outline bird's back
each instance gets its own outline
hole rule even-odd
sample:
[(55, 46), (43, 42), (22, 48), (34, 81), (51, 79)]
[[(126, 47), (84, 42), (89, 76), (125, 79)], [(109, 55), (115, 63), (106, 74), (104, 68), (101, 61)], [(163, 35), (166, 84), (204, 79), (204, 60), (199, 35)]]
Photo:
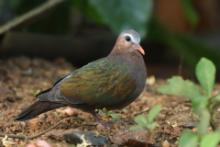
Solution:
[[(65, 97), (68, 101), (73, 103), (76, 101), (80, 101), (86, 104), (93, 105), (97, 108), (98, 107), (119, 107), (123, 105), (133, 99), (137, 97), (143, 89), (145, 81), (146, 80), (139, 77), (146, 77), (139, 74), (143, 72), (141, 71), (136, 71), (138, 74), (134, 74), (132, 68), (137, 68), (137, 65), (130, 65), (129, 61), (123, 60), (123, 57), (118, 58), (114, 56), (114, 58), (110, 57), (111, 58), (104, 58), (91, 63), (85, 66), (74, 72), (69, 76), (62, 81), (60, 85), (60, 91), (61, 95)], [(140, 82), (143, 83), (140, 86)], [(145, 73), (147, 71), (142, 71)]]

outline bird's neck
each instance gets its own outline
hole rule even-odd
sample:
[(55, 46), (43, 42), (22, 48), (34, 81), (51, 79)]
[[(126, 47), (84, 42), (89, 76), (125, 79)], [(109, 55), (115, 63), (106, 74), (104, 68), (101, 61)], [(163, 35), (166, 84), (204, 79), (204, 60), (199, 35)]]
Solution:
[(110, 53), (109, 56), (136, 56), (142, 58), (143, 58), (141, 54), (137, 50), (129, 49), (124, 49), (117, 46), (116, 45)]
[(112, 52), (108, 55), (107, 59), (108, 58), (113, 61), (118, 63), (119, 64), (128, 66), (130, 68), (134, 69), (134, 71), (138, 71), (140, 69), (145, 68), (145, 65), (143, 57), (138, 51), (133, 51), (131, 52), (122, 52), (124, 53), (118, 52)]
[(112, 61), (118, 64), (128, 68), (130, 73), (133, 78), (137, 80), (137, 84), (138, 83), (144, 84), (141, 82), (145, 81), (146, 77), (146, 68), (143, 56), (142, 57), (141, 53), (135, 50), (131, 52), (126, 52), (120, 53), (122, 52), (114, 52), (112, 51), (107, 58)]
[(123, 57), (130, 58), (139, 58), (143, 59), (143, 57), (140, 52), (139, 52), (136, 50), (132, 50), (130, 51), (118, 48), (119, 47), (114, 47), (113, 49), (108, 56), (111, 57), (115, 57), (120, 56), (122, 59)]
[(109, 56), (113, 56), (122, 54), (123, 53), (121, 48), (120, 48), (116, 46), (114, 46), (114, 47), (110, 53)]

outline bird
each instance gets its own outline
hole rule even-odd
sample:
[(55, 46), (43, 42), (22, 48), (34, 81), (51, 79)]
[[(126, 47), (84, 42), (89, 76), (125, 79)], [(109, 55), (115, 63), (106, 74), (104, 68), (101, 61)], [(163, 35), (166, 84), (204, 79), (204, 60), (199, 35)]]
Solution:
[(14, 120), (21, 121), (25, 121), (33, 118), (39, 115), (48, 111), (62, 107), (68, 106), (73, 107), (92, 114), (96, 117), (96, 110), (105, 108), (108, 110), (121, 109), (128, 105), (136, 99), (141, 94), (145, 87), (145, 83), (147, 75), (145, 62), (144, 59), (145, 52), (140, 43), (140, 37), (139, 33), (132, 29), (128, 29), (121, 32), (117, 38), (115, 44), (113, 48), (107, 56), (96, 60), (85, 65), (80, 68), (73, 71), (56, 81), (51, 88), (41, 92), (37, 95), (36, 94), (37, 100), (33, 104), (19, 114)]

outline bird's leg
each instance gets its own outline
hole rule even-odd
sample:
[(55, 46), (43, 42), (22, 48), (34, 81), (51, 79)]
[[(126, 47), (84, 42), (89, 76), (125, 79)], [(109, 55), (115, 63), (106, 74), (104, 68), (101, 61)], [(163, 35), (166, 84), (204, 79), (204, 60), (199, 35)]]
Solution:
[(96, 110), (92, 110), (94, 111), (90, 111), (90, 112), (94, 117), (97, 123), (98, 122), (99, 123), (106, 128), (109, 128), (109, 123), (104, 121), (103, 119), (102, 121), (102, 119)]
[(89, 112), (93, 115), (94, 119), (95, 117), (96, 122), (101, 123), (103, 122), (100, 116), (99, 114), (98, 116), (98, 112), (95, 110), (93, 110)]

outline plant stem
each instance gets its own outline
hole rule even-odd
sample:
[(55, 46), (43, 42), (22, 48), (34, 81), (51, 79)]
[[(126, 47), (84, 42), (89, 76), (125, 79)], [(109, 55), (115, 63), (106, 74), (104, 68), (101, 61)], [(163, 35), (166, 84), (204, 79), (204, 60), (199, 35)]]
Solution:
[(200, 113), (199, 112), (200, 121), (197, 128), (198, 128), (198, 132), (200, 136), (201, 136), (205, 135), (208, 131), (208, 129), (210, 125), (210, 111), (209, 113), (208, 109), (202, 109)]

